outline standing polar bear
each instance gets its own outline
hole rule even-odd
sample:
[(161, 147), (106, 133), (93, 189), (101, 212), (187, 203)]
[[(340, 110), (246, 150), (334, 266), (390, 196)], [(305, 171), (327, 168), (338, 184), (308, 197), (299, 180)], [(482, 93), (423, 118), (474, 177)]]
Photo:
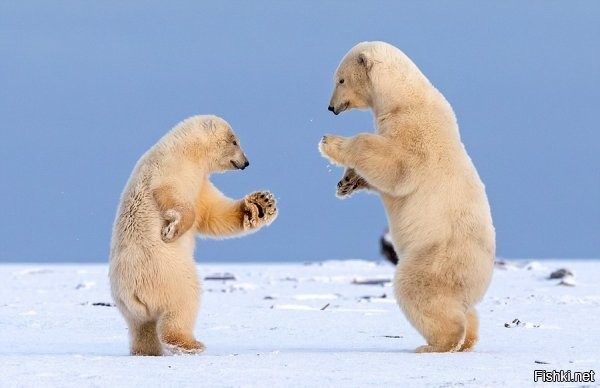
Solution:
[(455, 116), (451, 106), (408, 57), (395, 47), (383, 42), (364, 42), (353, 47), (341, 61), (334, 78), (335, 85), (329, 108), (335, 114), (354, 108), (371, 108), (375, 117), (376, 134), (362, 133), (352, 137), (324, 136), (319, 145), (321, 154), (335, 164), (346, 167), (346, 171), (338, 186), (338, 196), (345, 197), (360, 189), (373, 190), (381, 196), (388, 218), (393, 243), (401, 258), (397, 266), (394, 285), (397, 301), (410, 322), (426, 339), (428, 345), (417, 347), (416, 352), (446, 352), (471, 350), (478, 338), (478, 318), (474, 306), (483, 296), (491, 280), (495, 255), (495, 233), (485, 189), (461, 141)]
[(217, 237), (223, 237), (252, 232), (274, 221), (277, 215), (275, 199), (269, 192), (255, 192), (237, 201), (225, 197), (208, 179), (211, 173), (246, 168), (249, 164), (229, 124), (216, 116), (194, 116), (180, 123), (168, 133), (139, 160), (123, 192), (113, 231), (109, 274), (112, 294), (118, 308), (127, 321), (131, 339), (131, 353), (135, 355), (162, 355), (164, 345), (174, 351), (193, 353), (202, 351), (205, 346), (194, 338), (193, 331), (200, 299), (200, 286), (193, 256), (196, 233)]

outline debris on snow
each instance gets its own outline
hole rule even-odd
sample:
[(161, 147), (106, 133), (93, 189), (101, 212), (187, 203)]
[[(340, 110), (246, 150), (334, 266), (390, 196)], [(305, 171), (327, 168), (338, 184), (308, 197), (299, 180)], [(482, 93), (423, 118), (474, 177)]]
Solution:
[(550, 274), (548, 279), (560, 279), (564, 278), (568, 276), (572, 277), (576, 276), (574, 272), (567, 268), (561, 268), (559, 269), (554, 271)]
[(237, 280), (235, 276), (230, 273), (226, 272), (224, 273), (217, 273), (208, 275), (204, 277), (205, 282), (206, 281), (233, 281)]
[(359, 285), (384, 285), (392, 282), (392, 278), (368, 278), (364, 279), (360, 278), (356, 278), (352, 280), (352, 284)]
[(520, 327), (531, 328), (539, 328), (542, 326), (539, 324), (535, 324), (527, 322), (522, 321), (517, 318), (515, 319), (509, 323), (505, 323), (503, 327), (510, 328)]
[(566, 276), (557, 284), (559, 285), (573, 287), (577, 284), (576, 283), (574, 276)]

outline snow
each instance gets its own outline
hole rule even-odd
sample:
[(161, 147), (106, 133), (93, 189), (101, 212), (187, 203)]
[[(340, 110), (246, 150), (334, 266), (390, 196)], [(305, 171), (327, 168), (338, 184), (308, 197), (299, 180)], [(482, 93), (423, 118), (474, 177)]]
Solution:
[[(308, 264), (198, 264), (201, 277), (226, 274), (234, 280), (206, 280), (196, 334), (207, 346), (207, 352), (196, 356), (136, 357), (128, 356), (127, 326), (110, 299), (106, 265), (0, 265), (0, 387), (162, 386), (243, 387), (340, 386), (344, 387), (387, 386), (533, 386), (533, 370), (538, 369), (600, 372), (600, 261), (565, 261), (507, 262), (497, 267), (490, 290), (478, 308), (481, 324), (480, 341), (472, 353), (414, 354), (413, 349), (425, 343), (405, 319), (394, 301), (392, 284), (393, 268), (390, 264), (351, 260)], [(563, 279), (548, 279), (551, 272), (567, 267), (578, 279), (574, 286), (558, 285)]]

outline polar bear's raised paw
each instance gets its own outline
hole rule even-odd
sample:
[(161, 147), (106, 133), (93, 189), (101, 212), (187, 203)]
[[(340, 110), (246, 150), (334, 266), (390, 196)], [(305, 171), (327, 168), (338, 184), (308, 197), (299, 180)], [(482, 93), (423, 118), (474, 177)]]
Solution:
[(173, 209), (169, 209), (164, 212), (163, 216), (167, 223), (161, 230), (161, 237), (164, 242), (168, 243), (174, 241), (178, 237), (180, 233), (179, 226), (181, 222), (181, 214), (177, 211)]
[(318, 149), (322, 156), (329, 160), (332, 164), (343, 166), (344, 164), (344, 156), (343, 147), (345, 143), (346, 139), (345, 137), (333, 135), (324, 135), (318, 145)]
[(366, 180), (356, 173), (355, 169), (346, 169), (345, 173), (341, 180), (337, 184), (337, 192), (336, 194), (338, 198), (343, 199), (348, 197), (352, 195), (355, 191), (366, 190), (370, 189), (370, 187)]
[(243, 208), (244, 214), (243, 225), (245, 230), (248, 230), (271, 224), (277, 216), (278, 212), (274, 195), (267, 191), (255, 192), (248, 195), (244, 198), (244, 203)]

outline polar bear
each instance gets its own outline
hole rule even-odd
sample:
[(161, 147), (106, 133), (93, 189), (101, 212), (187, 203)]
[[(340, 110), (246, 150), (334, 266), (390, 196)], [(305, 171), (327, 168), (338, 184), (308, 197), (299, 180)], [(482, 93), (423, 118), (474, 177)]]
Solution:
[(451, 106), (408, 57), (398, 49), (384, 42), (363, 42), (352, 48), (342, 60), (334, 76), (335, 85), (329, 108), (334, 114), (353, 108), (370, 108), (374, 115), (376, 133), (362, 133), (352, 137), (324, 136), (319, 145), (320, 153), (334, 164), (346, 167), (346, 171), (338, 186), (338, 196), (347, 197), (357, 190), (372, 190), (380, 195), (386, 211), (394, 247), (401, 257), (396, 269), (394, 287), (398, 303), (410, 322), (426, 339), (427, 345), (416, 348), (416, 352), (446, 352), (471, 350), (478, 338), (478, 318), (474, 306), (483, 296), (491, 280), (495, 255), (495, 234), (490, 209), (483, 184), (461, 141), (455, 116)]
[(249, 164), (236, 136), (227, 122), (217, 116), (194, 116), (178, 124), (147, 152), (138, 161), (122, 195), (113, 230), (109, 274), (113, 299), (128, 324), (131, 340), (130, 350), (132, 355), (163, 355), (163, 346), (175, 352), (195, 353), (203, 350), (205, 346), (194, 338), (193, 331), (200, 299), (200, 286), (193, 256), (196, 233), (217, 237), (225, 237), (253, 232), (273, 222), (277, 215), (276, 201), (270, 192), (254, 192), (237, 201), (226, 197), (208, 180), (211, 173), (246, 168)]

